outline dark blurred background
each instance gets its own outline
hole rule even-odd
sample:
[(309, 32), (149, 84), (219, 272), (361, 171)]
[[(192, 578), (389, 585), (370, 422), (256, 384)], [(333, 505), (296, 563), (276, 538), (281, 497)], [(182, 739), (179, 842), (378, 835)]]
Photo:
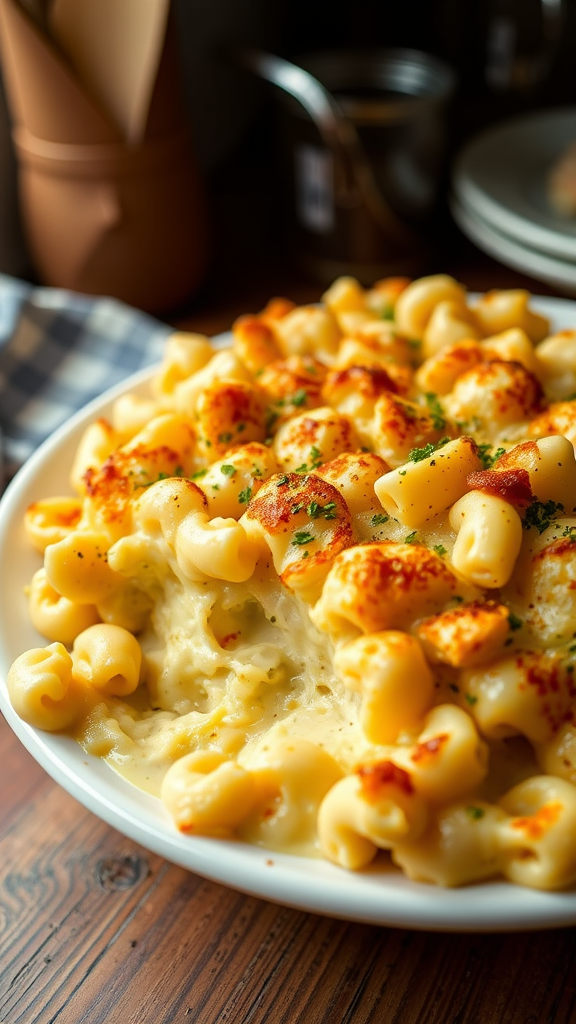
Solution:
[(194, 132), (196, 151), (207, 181), (212, 212), (214, 255), (208, 289), (217, 289), (223, 275), (262, 274), (265, 293), (271, 262), (285, 261), (288, 280), (294, 264), (287, 247), (286, 223), (290, 218), (280, 164), (279, 113), (282, 102), (275, 88), (234, 67), (229, 54), (246, 44), (263, 47), (297, 63), (303, 54), (320, 51), (406, 47), (419, 49), (442, 59), (455, 70), (458, 85), (447, 110), (447, 139), (443, 179), (434, 221), (438, 225), (430, 269), (440, 269), (460, 250), (467, 256), (469, 246), (452, 222), (445, 200), (450, 162), (465, 141), (480, 130), (503, 119), (536, 110), (576, 103), (576, 0), (329, 0), (177, 0), (176, 8), (186, 96)]
[(235, 71), (219, 54), (246, 44), (262, 45), (295, 62), (309, 51), (390, 47), (414, 47), (438, 56), (455, 68), (459, 86), (451, 110), (451, 142), (455, 145), (482, 126), (523, 111), (576, 101), (576, 0), (175, 0), (186, 93), (200, 157), (204, 168), (211, 171), (229, 157), (248, 158), (255, 144), (261, 144), (262, 156), (271, 156), (274, 142), (273, 98), (270, 91)]
[[(282, 276), (301, 293), (318, 290), (319, 282), (296, 258), (290, 239), (290, 224), (295, 216), (285, 183), (286, 157), (280, 131), (282, 102), (278, 90), (238, 66), (234, 55), (244, 46), (260, 47), (297, 63), (305, 53), (409, 47), (440, 58), (455, 71), (457, 86), (446, 110), (446, 141), (438, 197), (428, 229), (429, 246), (422, 271), (434, 271), (470, 258), (470, 246), (455, 227), (446, 203), (451, 160), (469, 137), (497, 121), (534, 110), (576, 104), (576, 0), (329, 0), (173, 0), (185, 99), (193, 133), (194, 152), (205, 182), (210, 221), (211, 251), (203, 286), (190, 298), (190, 310), (216, 302), (224, 286), (231, 305), (240, 304), (249, 281), (252, 295), (265, 297)], [(12, 270), (26, 272), (17, 260)]]

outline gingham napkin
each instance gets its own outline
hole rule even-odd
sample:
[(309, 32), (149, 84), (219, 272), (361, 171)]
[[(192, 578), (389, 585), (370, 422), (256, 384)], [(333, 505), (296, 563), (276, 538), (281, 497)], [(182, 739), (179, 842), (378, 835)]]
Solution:
[(158, 361), (161, 355), (166, 337), (173, 329), (116, 300), (86, 296), (59, 289), (34, 287), (0, 273), (0, 424), (4, 438), (4, 455), (7, 474), (11, 475), (52, 431), (93, 398), (137, 370)]

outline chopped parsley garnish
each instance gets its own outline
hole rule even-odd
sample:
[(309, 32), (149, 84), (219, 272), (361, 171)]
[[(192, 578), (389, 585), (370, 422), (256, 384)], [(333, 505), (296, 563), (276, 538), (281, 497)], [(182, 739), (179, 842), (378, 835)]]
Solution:
[(335, 502), (329, 502), (322, 508), (322, 513), (325, 519), (329, 520), (337, 518), (337, 507)]
[(284, 475), (280, 477), (276, 483), (276, 486), (279, 487), (285, 485), (289, 483), (289, 479), (287, 475)]
[(435, 451), (435, 446), (433, 443), (429, 443), (422, 448), (415, 448), (410, 451), (408, 457), (408, 461), (418, 462), (430, 457)]
[(307, 400), (307, 392), (303, 387), (293, 394), (289, 400), (292, 405), (299, 407), (305, 404)]
[[(300, 388), (294, 394), (276, 399), (275, 407), (271, 407), (267, 410), (266, 419), (267, 430), (271, 430), (275, 425), (280, 415), (278, 410), (288, 406), (301, 407), (307, 403), (308, 394), (305, 388)], [(241, 424), (241, 429), (244, 429), (245, 424)]]
[(202, 468), (193, 473), (190, 478), (192, 481), (203, 478), (206, 474), (207, 473), (207, 469), (206, 468)]
[(485, 811), (482, 807), (476, 806), (468, 806), (465, 811), (472, 820), (479, 820), (485, 816)]
[(444, 411), (437, 395), (432, 392), (428, 392), (424, 395), (432, 420), (434, 429), (439, 430), (443, 429), (445, 427), (446, 423)]
[(506, 453), (506, 449), (502, 447), (498, 447), (494, 453), (493, 458), (493, 465), (502, 456)]
[(408, 344), (411, 348), (416, 350), (420, 349), (422, 345), (422, 341), (419, 339), (408, 339)]
[(224, 444), (229, 443), (232, 439), (233, 434), (225, 432), (218, 435), (218, 442)]
[(467, 703), (471, 706), (473, 706), (477, 703), (478, 699), (476, 696), (469, 694), (465, 694), (465, 699)]
[(155, 483), (161, 480), (166, 479), (168, 475), (165, 473), (159, 473), (158, 477), (153, 480), (145, 481), (140, 481), (136, 482), (134, 486), (140, 488), (147, 488), (151, 486)]
[(238, 500), (240, 504), (247, 504), (250, 500), (252, 496), (252, 487), (247, 487), (238, 494)]
[(297, 531), (291, 541), (292, 545), (303, 546), (308, 544), (315, 540), (314, 535), (306, 531)]
[(279, 418), (279, 413), (273, 409), (268, 409), (266, 416), (266, 427), (268, 434), (272, 431), (276, 424)]
[(438, 544), (433, 546), (433, 550), (440, 556), (446, 555), (447, 551), (447, 550), (442, 544)]
[(419, 462), (433, 455), (438, 450), (447, 444), (451, 440), (449, 436), (445, 436), (435, 444), (431, 442), (426, 445), (422, 448), (415, 448), (410, 451), (408, 456), (408, 460), (414, 462)]
[(219, 468), (222, 474), (229, 477), (233, 476), (237, 472), (236, 467), (231, 464), (224, 464)]
[(563, 504), (550, 500), (544, 502), (537, 500), (533, 501), (526, 509), (525, 516), (523, 524), (525, 529), (535, 527), (541, 535), (550, 525), (555, 516), (564, 512), (564, 508)]
[(371, 520), (371, 525), (376, 526), (384, 524), (389, 521), (389, 517), (387, 514), (379, 513), (373, 516)]
[(576, 526), (566, 526), (563, 531), (562, 536), (564, 537), (568, 537), (571, 543), (576, 543)]
[(492, 467), (493, 463), (493, 458), (490, 453), (493, 446), (488, 443), (485, 443), (477, 445), (477, 455), (482, 464), (484, 469), (488, 469)]
[(480, 418), (476, 416), (472, 416), (469, 420), (455, 420), (456, 426), (463, 431), (477, 431), (481, 429), (482, 425)]
[(487, 443), (477, 445), (477, 454), (482, 464), (484, 469), (491, 469), (495, 463), (507, 450), (499, 446), (493, 453), (492, 450), (493, 446)]
[(523, 627), (523, 620), (510, 611), (509, 611), (508, 615), (509, 625), (510, 630), (515, 631)]
[(315, 519), (322, 515), (327, 520), (331, 520), (337, 518), (337, 507), (335, 502), (328, 502), (325, 506), (321, 506), (317, 501), (311, 501), (307, 508), (307, 513), (311, 518)]
[(394, 321), (394, 308), (391, 304), (387, 304), (382, 310), (379, 317), (383, 320)]
[[(183, 467), (179, 465), (174, 468), (173, 473), (160, 472), (154, 480), (139, 482), (135, 483), (135, 487), (147, 488), (158, 482), (175, 477), (181, 477), (183, 474)], [(141, 470), (142, 474), (146, 476), (146, 470)]]
[(310, 457), (312, 468), (317, 468), (321, 464), (322, 460), (322, 453), (316, 446), (312, 446), (310, 452)]
[(406, 401), (401, 401), (398, 403), (407, 420), (411, 422), (415, 422), (419, 417), (419, 411)]
[(416, 539), (417, 535), (417, 530), (415, 530), (410, 533), (404, 538), (404, 543), (409, 544), (413, 543)]
[(308, 457), (309, 461), (304, 463), (294, 470), (297, 473), (307, 473), (317, 468), (321, 465), (323, 460), (322, 453), (314, 444), (310, 450), (309, 456)]

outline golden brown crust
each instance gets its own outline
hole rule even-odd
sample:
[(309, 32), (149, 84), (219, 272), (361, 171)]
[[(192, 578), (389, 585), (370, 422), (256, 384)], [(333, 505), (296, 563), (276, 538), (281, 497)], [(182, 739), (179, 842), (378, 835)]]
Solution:
[(250, 315), (245, 315), (238, 318), (235, 322), (232, 329), (233, 339), (233, 349), (249, 371), (253, 374), (258, 374), (268, 364), (274, 360), (280, 358), (280, 351), (276, 343), (272, 329), (258, 317)]
[(542, 437), (554, 434), (561, 434), (569, 438), (573, 443), (576, 438), (576, 401), (569, 400), (550, 403), (548, 407), (533, 419), (529, 426), (529, 434), (535, 437)]
[(181, 453), (164, 445), (152, 449), (140, 444), (129, 452), (119, 450), (114, 451), (99, 469), (89, 468), (84, 475), (87, 496), (97, 508), (100, 515), (105, 521), (121, 520), (124, 516), (131, 497), (160, 478), (167, 476), (181, 475)]
[(327, 505), (334, 505), (329, 521), (333, 527), (336, 536), (351, 537), (351, 517), (345, 502), (339, 490), (327, 481), (313, 474), (286, 473), (274, 475), (264, 483), (259, 493), (250, 503), (246, 512), (246, 518), (257, 520), (272, 535), (288, 531), (294, 528), (295, 517), (314, 503), (324, 510)]
[(241, 381), (227, 380), (211, 384), (203, 390), (197, 405), (198, 440), (200, 451), (205, 455), (209, 455), (210, 461), (224, 454), (231, 445), (254, 441), (264, 441), (266, 435), (265, 414), (265, 404), (260, 392), (252, 385)]
[(469, 474), (467, 478), (467, 485), (472, 490), (480, 490), (488, 494), (496, 496), (518, 507), (525, 507), (533, 501), (535, 497), (531, 489), (529, 473), (526, 469), (519, 468), (503, 469), (502, 468), (477, 471)]
[(510, 634), (509, 612), (506, 606), (494, 600), (470, 602), (442, 612), (419, 623), (416, 629), (416, 634), (421, 642), (427, 658), (433, 663), (441, 663), (457, 667), (470, 667), (487, 663), (499, 654)]
[(269, 425), (273, 429), (300, 410), (315, 408), (323, 404), (322, 393), (322, 384), (326, 374), (326, 367), (311, 356), (296, 356), (278, 359), (268, 364), (258, 378), (258, 385), (273, 404), (272, 412), (275, 419)]
[(397, 788), (409, 796), (415, 791), (409, 773), (388, 760), (384, 760), (360, 765), (355, 772), (361, 783), (361, 793), (366, 801), (373, 804), (377, 804), (391, 788)]
[(245, 516), (248, 523), (255, 522), (266, 537), (284, 539), (284, 552), (279, 570), (280, 580), (287, 588), (301, 593), (306, 601), (310, 596), (318, 597), (318, 590), (337, 555), (354, 543), (351, 514), (339, 490), (326, 481), (312, 474), (304, 475), (289, 473), (273, 476), (263, 484), (256, 497), (249, 503)]
[(322, 390), (323, 397), (328, 404), (337, 404), (342, 393), (347, 391), (351, 388), (360, 393), (363, 397), (375, 399), (385, 392), (398, 393), (399, 388), (387, 370), (382, 366), (351, 366), (346, 368), (329, 372)]

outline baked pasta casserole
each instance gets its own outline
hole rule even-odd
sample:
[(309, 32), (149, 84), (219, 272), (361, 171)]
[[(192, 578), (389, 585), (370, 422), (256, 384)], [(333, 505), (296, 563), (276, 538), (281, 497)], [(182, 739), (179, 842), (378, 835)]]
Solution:
[(146, 396), (126, 394), (84, 432), (70, 474), (71, 494), (37, 501), (25, 513), (26, 534), (44, 559), (27, 588), (31, 621), (48, 645), (22, 653), (9, 671), (8, 690), (16, 713), (36, 728), (71, 733), (88, 752), (163, 801), (172, 825), (186, 834), (233, 838), (303, 856), (322, 856), (347, 869), (364, 869), (384, 850), (409, 878), (445, 886), (463, 885), (493, 876), (540, 889), (564, 888), (576, 882), (576, 330), (554, 333), (523, 290), (495, 291), (473, 298), (449, 275), (413, 279), (388, 278), (365, 290), (352, 278), (339, 278), (316, 305), (298, 306), (282, 298), (234, 322), (230, 346), (216, 351), (205, 336), (174, 332)]

